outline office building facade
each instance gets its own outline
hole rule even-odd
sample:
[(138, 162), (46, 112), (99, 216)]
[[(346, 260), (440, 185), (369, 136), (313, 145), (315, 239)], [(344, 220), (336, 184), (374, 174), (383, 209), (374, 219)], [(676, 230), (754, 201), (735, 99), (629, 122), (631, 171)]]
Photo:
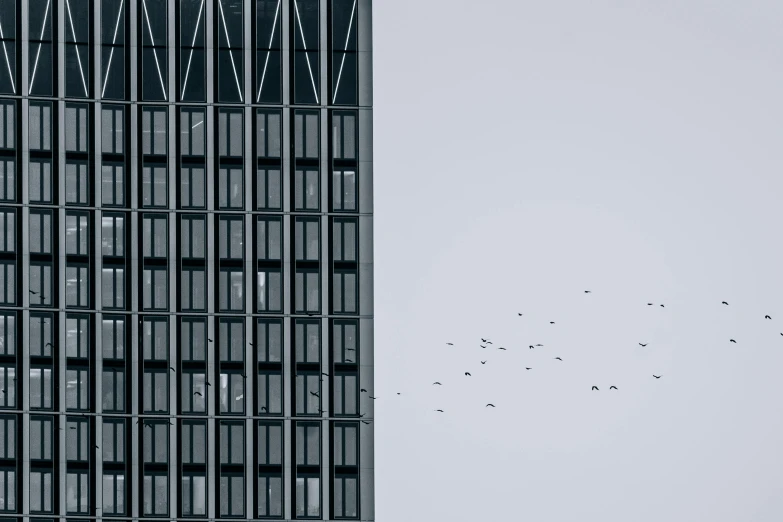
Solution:
[(62, 519), (374, 519), (373, 407), (365, 392), (373, 387), (372, 107), (371, 0), (0, 0), (0, 520), (20, 522)]

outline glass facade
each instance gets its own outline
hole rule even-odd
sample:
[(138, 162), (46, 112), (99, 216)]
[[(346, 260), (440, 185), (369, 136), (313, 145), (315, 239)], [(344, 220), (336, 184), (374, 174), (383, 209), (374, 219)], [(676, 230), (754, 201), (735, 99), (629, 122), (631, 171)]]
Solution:
[(0, 0), (0, 519), (108, 519), (374, 519), (373, 404), (359, 389), (373, 387), (372, 109), (371, 0)]

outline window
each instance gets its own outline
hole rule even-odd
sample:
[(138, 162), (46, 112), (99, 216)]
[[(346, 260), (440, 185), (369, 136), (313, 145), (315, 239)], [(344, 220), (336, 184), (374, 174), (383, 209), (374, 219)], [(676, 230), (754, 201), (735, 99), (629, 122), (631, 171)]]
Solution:
[[(167, 137), (168, 118), (167, 109), (164, 107), (143, 107), (142, 112), (142, 153), (147, 156), (165, 156), (167, 153), (167, 147), (168, 135)], [(144, 0), (147, 3), (159, 1), (157, 0)], [(160, 23), (166, 23), (164, 18)]]
[(125, 67), (126, 59), (125, 36), (125, 23), (126, 3), (122, 0), (102, 0), (101, 11), (102, 74), (101, 91), (101, 97), (111, 99), (125, 99)]
[(295, 299), (294, 307), (296, 313), (318, 313), (320, 310), (320, 287), (319, 274), (317, 269), (297, 269), (295, 276)]
[(347, 374), (335, 373), (333, 382), (334, 386), (334, 415), (356, 415), (358, 412), (359, 395), (358, 380), (358, 376), (354, 373)]
[(0, 156), (0, 200), (5, 201), (16, 201), (16, 184), (15, 159), (11, 157)]
[[(16, 104), (12, 101), (4, 100), (0, 102), (0, 200), (5, 201), (16, 201), (16, 188), (17, 178), (15, 170), (16, 164)], [(9, 34), (13, 34), (13, 29), (9, 29)], [(2, 72), (0, 72), (0, 78), (2, 78)]]
[(180, 170), (181, 180), (181, 204), (183, 208), (205, 208), (206, 204), (205, 173), (205, 169), (203, 166), (183, 165)]
[[(168, 68), (167, 53), (167, 0), (141, 0), (141, 20), (139, 29), (142, 33), (142, 46), (141, 55), (142, 67), (141, 82), (142, 100), (167, 101), (168, 81), (167, 74)], [(145, 501), (145, 515), (147, 513)], [(151, 512), (148, 514), (159, 514)]]
[(265, 371), (259, 373), (258, 380), (258, 415), (278, 415), (282, 414), (282, 375), (278, 372), (269, 372)]
[(334, 429), (333, 447), (335, 479), (333, 488), (335, 517), (344, 518), (354, 518), (358, 516), (358, 426), (354, 423), (336, 423)]
[(66, 318), (66, 356), (69, 358), (75, 358), (86, 359), (90, 357), (89, 350), (90, 329), (89, 322), (89, 316), (69, 314)]
[(14, 253), (16, 250), (16, 215), (14, 209), (0, 209), (0, 254), (5, 253)]
[[(29, 286), (30, 302), (31, 306), (52, 306), (53, 301), (52, 296), (52, 270), (51, 261), (47, 262), (37, 262), (31, 261)], [(2, 283), (3, 265), (0, 261), (0, 286)], [(3, 288), (0, 288), (0, 300), (2, 300), (3, 295)], [(11, 295), (15, 297), (13, 293), (16, 290), (10, 289)], [(15, 268), (12, 263), (11, 270)], [(8, 303), (13, 305), (13, 302)]]
[(168, 181), (168, 174), (165, 165), (145, 165), (142, 174), (142, 206), (146, 208), (165, 207), (168, 205), (168, 195), (167, 191)]
[(218, 230), (219, 244), (219, 255), (221, 259), (236, 259), (240, 260), (244, 258), (244, 220), (240, 217), (220, 217)]
[[(256, 209), (261, 210), (282, 210), (281, 167), (282, 134), (281, 115), (279, 110), (258, 109), (256, 113), (256, 161), (257, 165), (256, 186)], [(259, 0), (259, 7), (266, 0)]]
[(53, 422), (51, 417), (31, 416), (30, 421), (30, 457), (32, 461), (51, 461), (53, 453)]
[[(36, 102), (29, 105), (29, 147), (31, 151), (52, 151), (52, 105), (48, 102)], [(41, 0), (32, 0), (36, 2)]]
[(316, 371), (309, 372), (297, 372), (295, 377), (296, 389), (296, 411), (297, 415), (320, 415), (321, 398), (320, 377)]
[(244, 175), (241, 167), (233, 167), (221, 166), (219, 170), (218, 205), (220, 209), (242, 209), (244, 197), (243, 180)]
[(143, 355), (145, 361), (157, 361), (168, 362), (168, 350), (169, 344), (168, 323), (166, 318), (156, 318), (145, 318), (143, 322), (143, 333), (142, 337), (143, 347)]
[(88, 216), (86, 213), (78, 213), (70, 212), (66, 214), (66, 242), (66, 254), (85, 256), (89, 255), (88, 248), (90, 243), (89, 239)]
[(258, 302), (257, 304), (259, 312), (282, 312), (282, 274), (280, 268), (269, 268), (259, 267), (258, 274)]
[(16, 459), (16, 417), (12, 415), (2, 415), (0, 418), (0, 459)]
[(243, 43), (243, 0), (217, 0), (216, 18), (219, 18), (218, 29), (217, 79), (217, 97), (220, 102), (243, 102), (244, 68)]
[[(102, 118), (101, 128), (102, 134), (102, 153), (122, 155), (125, 150), (124, 141), (125, 137), (124, 122), (124, 106), (103, 105), (101, 110)], [(105, 2), (115, 1), (117, 0), (102, 0)]]
[(125, 299), (124, 284), (124, 268), (120, 267), (104, 266), (102, 269), (102, 306), (106, 309), (111, 309), (113, 308), (120, 309), (124, 308)]
[(297, 218), (295, 222), (295, 257), (296, 261), (318, 261), (320, 256), (319, 225), (319, 220), (310, 218)]
[(219, 130), (218, 134), (219, 156), (227, 158), (239, 158), (243, 157), (244, 143), (244, 114), (241, 109), (221, 109), (218, 118), (218, 124)]
[(295, 171), (294, 188), (294, 210), (303, 211), (317, 211), (319, 208), (319, 201), (320, 197), (319, 190), (319, 173), (317, 167), (297, 167)]
[(277, 363), (282, 361), (282, 321), (279, 319), (259, 319), (257, 323), (257, 350), (259, 362), (272, 362)]
[(206, 398), (207, 394), (206, 385), (206, 374), (203, 372), (195, 372), (188, 370), (183, 370), (181, 376), (181, 397), (182, 401), (181, 405), (182, 413), (186, 414), (195, 413), (205, 413), (207, 401)]
[(125, 206), (124, 171), (124, 166), (121, 164), (110, 164), (104, 163), (102, 166), (102, 204), (108, 206)]
[(332, 116), (332, 134), (331, 138), (332, 162), (332, 210), (339, 212), (354, 212), (358, 211), (356, 193), (358, 161), (357, 127), (356, 123), (357, 117), (356, 111), (333, 111)]
[(320, 19), (319, 14), (320, 8), (318, 0), (293, 0), (291, 15), (294, 34), (294, 57), (293, 80), (294, 103), (319, 104), (320, 79), (319, 70), (319, 29)]
[(358, 359), (358, 322), (354, 320), (335, 320), (333, 323), (332, 338), (333, 358), (335, 363), (357, 363)]
[(206, 218), (202, 215), (183, 215), (181, 219), (180, 250), (182, 258), (181, 305), (182, 311), (201, 310), (206, 310), (206, 265), (205, 261), (206, 255)]
[(240, 311), (244, 310), (244, 279), (242, 269), (225, 268), (221, 268), (219, 274), (219, 309), (222, 311)]
[(200, 215), (183, 215), (181, 225), (181, 246), (182, 258), (187, 259), (205, 259), (206, 255), (206, 221), (204, 216)]
[(281, 80), (282, 76), (281, 43), (281, 0), (256, 0), (256, 39), (255, 43), (256, 51), (256, 103), (280, 103), (282, 99)]
[(219, 334), (220, 362), (235, 362), (244, 363), (244, 321), (241, 319), (220, 319), (219, 328)]
[(0, 304), (13, 305), (16, 303), (16, 269), (15, 262), (10, 260), (0, 260)]
[(205, 101), (206, 91), (205, 74), (206, 70), (205, 61), (205, 2), (201, 0), (184, 0), (179, 3), (180, 11), (180, 64), (179, 79), (180, 85), (179, 91), (181, 101)]
[(220, 464), (243, 464), (245, 452), (244, 431), (244, 424), (241, 422), (233, 422), (222, 421), (220, 424)]
[(331, 59), (332, 103), (339, 105), (358, 105), (357, 86), (357, 27), (358, 17), (357, 12), (357, 0), (334, 0), (331, 5), (332, 9)]
[(181, 277), (181, 309), (184, 311), (202, 311), (206, 310), (206, 274), (204, 268), (192, 267), (183, 267)]
[(358, 476), (354, 475), (336, 475), (334, 481), (334, 516), (337, 518), (358, 518)]
[(88, 2), (75, 2), (67, 1), (66, 5), (65, 64), (65, 94), (69, 97), (75, 97), (86, 98), (90, 96), (90, 59), (90, 35), (92, 26), (90, 13), (92, 4)]
[(49, 0), (29, 0), (29, 24), (28, 29), (30, 37), (30, 47), (28, 68), (30, 72), (29, 95), (49, 96), (53, 95), (53, 75), (55, 59), (52, 49), (52, 42), (53, 38), (52, 29), (53, 7)]
[(159, 214), (144, 214), (143, 227), (142, 233), (144, 237), (143, 252), (144, 257), (168, 258), (168, 239), (168, 222), (165, 215)]
[(168, 413), (169, 406), (168, 389), (168, 369), (159, 371), (151, 370), (145, 370), (143, 381), (144, 390), (143, 405), (144, 412), (149, 413)]
[(101, 236), (102, 244), (102, 256), (121, 257), (125, 255), (125, 218), (124, 214), (104, 213), (101, 218), (102, 232)]
[(0, 408), (7, 408), (12, 409), (16, 407), (16, 389), (17, 385), (16, 380), (16, 369), (14, 365), (0, 363), (0, 390), (4, 390), (6, 393), (0, 393)]
[(88, 152), (90, 136), (89, 129), (88, 106), (85, 104), (74, 104), (70, 103), (65, 105), (65, 148), (66, 152), (79, 152), (84, 153)]
[(206, 322), (202, 319), (195, 319), (183, 318), (182, 320), (180, 336), (181, 340), (181, 353), (183, 361), (197, 361), (202, 362), (206, 360)]
[(244, 475), (234, 472), (221, 473), (220, 480), (220, 513), (221, 517), (244, 517)]
[(65, 434), (66, 444), (66, 461), (85, 462), (89, 461), (89, 426), (88, 419), (69, 417), (66, 422), (66, 430)]
[(357, 221), (354, 219), (335, 219), (333, 223), (332, 232), (333, 245), (332, 246), (332, 252), (334, 261), (357, 262)]
[(4, 55), (9, 56), (5, 60), (5, 66), (0, 74), (0, 93), (9, 94), (17, 94), (16, 87), (16, 80), (17, 76), (16, 69), (16, 23), (17, 21), (16, 2), (4, 2), (0, 9), (0, 24), (4, 29), (0, 37), (0, 43), (4, 51)]
[(29, 481), (30, 485), (30, 513), (53, 513), (53, 491), (52, 486), (53, 472), (50, 470), (45, 470), (31, 469)]
[(244, 378), (241, 372), (236, 370), (231, 372), (222, 371), (220, 375), (220, 413), (225, 414), (244, 414), (245, 407), (244, 394)]
[(243, 111), (236, 109), (221, 109), (218, 115), (218, 152), (219, 156), (218, 203), (218, 209), (244, 209), (244, 195), (242, 159), (244, 154), (244, 130)]
[(296, 320), (295, 327), (295, 354), (297, 363), (318, 363), (320, 360), (321, 340), (320, 335), (320, 321), (316, 320)]
[[(168, 516), (168, 475), (164, 472), (151, 472), (145, 472), (143, 479), (143, 514), (146, 516)], [(142, 0), (143, 2), (152, 0)]]
[(206, 208), (205, 172), (206, 160), (206, 142), (205, 138), (206, 132), (205, 124), (206, 116), (205, 110), (200, 108), (182, 108), (180, 115), (180, 152), (181, 156), (180, 177), (180, 204), (182, 208)]
[(332, 203), (334, 211), (357, 211), (356, 186), (356, 169), (351, 167), (345, 168), (336, 168), (333, 170), (332, 183), (333, 198)]
[(169, 426), (168, 421), (153, 421), (148, 419), (143, 421), (143, 464), (168, 464), (169, 437)]
[(89, 307), (89, 271), (87, 266), (74, 264), (74, 265), (66, 265), (66, 306), (71, 307)]
[(30, 393), (29, 400), (31, 409), (50, 410), (53, 408), (53, 403), (52, 368), (30, 367)]
[(357, 275), (356, 270), (341, 270), (335, 269), (332, 282), (333, 300), (332, 306), (334, 313), (341, 313), (354, 314), (358, 312), (357, 301)]
[(66, 370), (66, 409), (70, 411), (84, 411), (89, 409), (89, 378), (87, 369), (70, 368)]
[(53, 351), (53, 318), (51, 314), (31, 313), (30, 318), (29, 340), (30, 344), (30, 355), (34, 357), (52, 357)]
[(88, 472), (85, 470), (69, 470), (66, 474), (66, 512), (69, 514), (87, 514), (89, 509), (88, 505), (89, 499)]
[(124, 463), (126, 447), (125, 440), (125, 421), (121, 419), (105, 419), (103, 423), (102, 446), (101, 445), (103, 463)]
[(257, 224), (257, 259), (265, 261), (280, 261), (282, 258), (282, 222), (281, 218), (275, 217), (259, 217)]
[(202, 421), (187, 421), (182, 423), (182, 433), (181, 437), (182, 451), (182, 462), (185, 464), (206, 464), (206, 422)]
[(101, 448), (103, 464), (103, 515), (111, 514), (118, 515), (126, 514), (126, 498), (125, 453), (125, 421), (121, 419), (112, 419), (103, 421), (102, 441)]
[(279, 472), (261, 472), (258, 481), (258, 517), (281, 518), (283, 514), (282, 506), (283, 500), (283, 489), (282, 474)]
[(320, 478), (316, 467), (320, 465), (320, 426), (315, 423), (296, 423), (296, 517), (320, 517)]
[[(16, 329), (16, 315), (12, 312), (4, 311), (0, 313), (0, 356), (14, 356), (16, 352), (16, 344), (17, 340)], [(33, 341), (34, 335), (31, 334), (30, 344), (31, 343), (30, 349), (32, 353), (34, 349)], [(40, 331), (36, 334), (40, 335)]]
[(206, 516), (206, 501), (207, 497), (205, 472), (187, 472), (182, 478), (182, 490), (181, 494), (182, 500), (182, 515), (187, 517), (198, 516)]
[(0, 467), (0, 512), (16, 512), (17, 508), (16, 496), (17, 492), (16, 470), (14, 468)]
[(104, 368), (103, 373), (102, 391), (103, 407), (104, 412), (125, 412), (125, 371), (121, 368)]
[(277, 422), (259, 421), (258, 428), (258, 460), (260, 465), (283, 465), (283, 427), (281, 423)]
[(29, 219), (30, 227), (29, 231), (30, 243), (30, 252), (36, 254), (52, 254), (52, 233), (53, 229), (52, 220), (52, 215), (51, 211), (45, 210), (31, 210)]
[[(258, 109), (256, 113), (257, 136), (256, 137), (256, 157), (269, 160), (280, 159), (282, 147), (282, 135), (281, 114), (279, 110), (262, 109)], [(259, 4), (265, 3), (265, 0), (258, 0)], [(279, 0), (271, 0), (276, 3)]]
[(265, 166), (259, 166), (257, 170), (257, 210), (281, 210), (282, 201), (281, 194), (281, 172), (280, 167), (276, 166), (269, 167)]
[(122, 515), (126, 514), (125, 501), (126, 491), (125, 476), (124, 471), (106, 470), (106, 468), (103, 472), (102, 488), (103, 486), (103, 504), (102, 515)]
[(257, 455), (260, 468), (258, 480), (258, 517), (282, 517), (282, 475), (283, 453), (283, 428), (281, 423), (260, 421), (258, 425), (257, 437), (258, 443)]
[(102, 321), (102, 347), (104, 359), (123, 360), (125, 356), (124, 348), (125, 342), (125, 318), (117, 316), (110, 316), (104, 315)]
[(29, 195), (31, 203), (53, 204), (53, 190), (52, 167), (50, 159), (36, 158), (31, 158), (29, 165)]

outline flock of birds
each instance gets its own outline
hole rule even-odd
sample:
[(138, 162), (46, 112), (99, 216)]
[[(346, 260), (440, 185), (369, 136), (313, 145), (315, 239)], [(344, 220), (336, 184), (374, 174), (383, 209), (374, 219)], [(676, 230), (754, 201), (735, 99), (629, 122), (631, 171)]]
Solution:
[[(488, 338), (480, 338), (479, 348), (484, 349), (488, 349), (489, 345), (493, 345), (493, 342)], [(532, 344), (528, 346), (529, 350), (545, 346), (540, 344)], [(601, 391), (597, 385), (592, 385), (591, 391)], [(436, 381), (431, 384), (434, 386), (443, 386), (442, 382)], [(662, 378), (662, 375), (658, 375), (652, 374), (652, 378), (657, 380)], [(618, 390), (617, 386), (611, 384), (608, 390)], [(472, 376), (471, 372), (465, 371), (463, 376), (468, 377)], [(489, 407), (496, 408), (495, 404), (491, 403), (487, 403), (485, 407)], [(638, 342), (639, 346), (646, 347), (649, 343)], [(736, 344), (738, 342), (731, 337), (728, 342)], [(444, 409), (435, 409), (434, 412), (445, 413)], [(507, 350), (507, 348), (498, 345), (497, 350)], [(484, 365), (489, 361), (480, 359), (480, 364)], [(764, 317), (767, 321), (772, 319), (770, 315), (765, 315)], [(446, 346), (454, 346), (454, 342), (446, 342)], [(728, 301), (722, 301), (721, 305), (729, 306)], [(557, 356), (552, 360), (563, 361), (561, 357)], [(592, 294), (591, 290), (585, 290), (584, 294)], [(646, 306), (654, 306), (654, 303), (648, 302)], [(532, 367), (525, 367), (525, 370), (529, 371), (533, 369)], [(367, 389), (361, 389), (361, 393), (366, 393)], [(665, 308), (665, 305), (659, 303), (659, 307)], [(549, 324), (555, 325), (555, 321), (549, 321)], [(523, 313), (517, 313), (520, 317), (524, 315)], [(371, 399), (376, 399), (378, 397), (370, 396)], [(779, 334), (783, 337), (783, 331)], [(398, 391), (397, 395), (401, 395)]]

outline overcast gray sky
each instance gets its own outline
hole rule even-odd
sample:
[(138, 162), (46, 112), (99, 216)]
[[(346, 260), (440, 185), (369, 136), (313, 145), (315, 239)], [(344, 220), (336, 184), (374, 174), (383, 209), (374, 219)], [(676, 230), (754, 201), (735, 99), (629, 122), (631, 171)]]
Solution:
[[(379, 0), (374, 3), (375, 209), (376, 517), (379, 522), (510, 520), (632, 522), (780, 522), (783, 518), (783, 276), (783, 3), (770, 0), (527, 1), (509, 0)], [(509, 350), (479, 349), (480, 336)]]

